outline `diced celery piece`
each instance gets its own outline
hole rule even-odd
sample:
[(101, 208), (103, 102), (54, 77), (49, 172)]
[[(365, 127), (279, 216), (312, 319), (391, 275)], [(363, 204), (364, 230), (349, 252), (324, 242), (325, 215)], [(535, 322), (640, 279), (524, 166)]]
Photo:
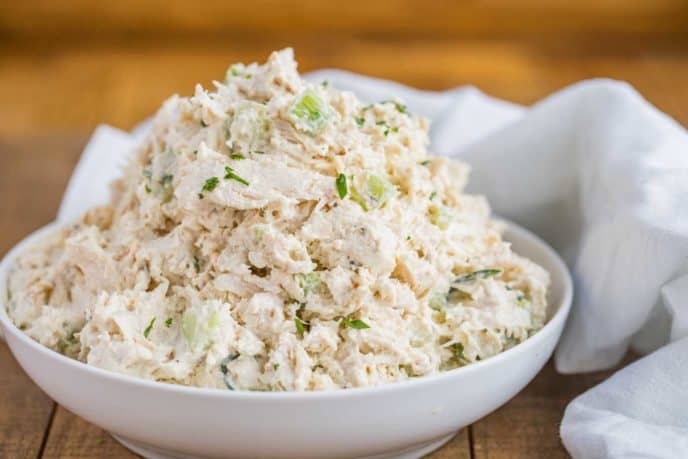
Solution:
[(432, 294), (429, 300), (429, 307), (434, 310), (440, 311), (444, 309), (447, 303), (446, 294), (443, 292), (436, 291), (432, 293)]
[[(376, 208), (382, 208), (397, 192), (396, 187), (385, 178), (377, 175), (369, 175), (366, 180), (364, 192), (360, 192), (354, 185), (350, 186), (350, 199), (357, 203), (366, 211)], [(353, 183), (353, 179), (350, 181)]]
[(198, 318), (195, 312), (190, 310), (186, 310), (182, 316), (182, 331), (185, 338), (190, 348), (196, 348), (197, 326)]
[(318, 274), (314, 272), (310, 272), (312, 273), (303, 274), (300, 283), (303, 290), (304, 296), (308, 296), (310, 292), (311, 293), (318, 293), (322, 286), (322, 282)]
[(430, 218), (432, 223), (436, 226), (443, 230), (447, 229), (453, 218), (452, 214), (449, 211), (446, 207), (442, 206), (432, 205), (429, 209)]
[(396, 189), (390, 182), (383, 178), (376, 175), (369, 175), (367, 182), (368, 195), (376, 205), (376, 207), (383, 207), (387, 202), (395, 193)]
[(332, 113), (332, 111), (328, 104), (313, 90), (308, 90), (295, 102), (290, 111), (290, 114), (298, 129), (311, 134), (319, 132), (325, 125)]

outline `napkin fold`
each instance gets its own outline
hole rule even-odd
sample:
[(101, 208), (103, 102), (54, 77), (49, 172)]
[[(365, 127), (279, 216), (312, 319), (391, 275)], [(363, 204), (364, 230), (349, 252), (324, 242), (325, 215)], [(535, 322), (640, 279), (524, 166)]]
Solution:
[[(685, 129), (649, 104), (627, 84), (606, 80), (590, 80), (569, 87), (528, 108), (494, 99), (469, 86), (442, 92), (419, 91), (394, 83), (335, 70), (324, 70), (307, 75), (312, 80), (327, 80), (339, 89), (351, 90), (366, 101), (401, 98), (412, 111), (432, 119), (431, 149), (439, 154), (459, 157), (473, 166), (469, 191), (486, 195), (495, 212), (533, 230), (555, 247), (564, 257), (573, 273), (576, 289), (573, 311), (555, 355), (558, 371), (569, 373), (597, 370), (616, 365), (631, 345), (643, 353), (661, 348), (575, 399), (567, 408), (560, 430), (565, 447), (576, 458), (621, 457), (688, 457), (688, 338), (688, 303), (688, 136)], [(107, 202), (109, 191), (106, 184), (120, 174), (121, 166), (147, 128), (145, 123), (130, 134), (108, 127), (99, 127), (90, 141), (69, 185), (57, 219), (69, 221), (94, 205)]]

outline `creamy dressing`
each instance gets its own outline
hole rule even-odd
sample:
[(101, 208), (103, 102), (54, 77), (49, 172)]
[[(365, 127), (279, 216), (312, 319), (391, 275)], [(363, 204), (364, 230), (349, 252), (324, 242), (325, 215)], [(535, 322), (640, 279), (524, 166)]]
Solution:
[(428, 125), (397, 100), (365, 105), (352, 94), (300, 79), (291, 49), (273, 53), (266, 64), (234, 65), (211, 92), (198, 85), (192, 98), (171, 97), (155, 116), (152, 130), (114, 188), (111, 205), (90, 210), (81, 220), (47, 238), (20, 257), (9, 279), (9, 315), (17, 326), (44, 345), (97, 367), (150, 379), (188, 385), (246, 390), (299, 391), (371, 386), (433, 374), (490, 357), (526, 339), (544, 325), (549, 275), (540, 266), (511, 252), (483, 197), (463, 194), (469, 168), (463, 163), (427, 155)]

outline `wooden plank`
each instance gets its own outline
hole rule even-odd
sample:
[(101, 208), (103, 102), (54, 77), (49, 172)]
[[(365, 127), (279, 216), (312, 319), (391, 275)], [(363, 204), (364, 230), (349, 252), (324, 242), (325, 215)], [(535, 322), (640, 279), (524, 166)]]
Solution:
[(611, 371), (577, 375), (560, 375), (555, 372), (553, 362), (549, 362), (533, 381), (517, 396), (501, 408), (472, 426), (474, 458), (479, 459), (510, 459), (514, 458), (545, 459), (565, 458), (569, 457), (560, 441), (559, 427), (566, 405), (579, 394), (610, 376)]
[(464, 428), (451, 440), (440, 449), (426, 456), (425, 459), (471, 459), (471, 450), (469, 436), (469, 428)]
[(250, 2), (218, 0), (206, 0), (202, 5), (182, 0), (167, 0), (100, 2), (85, 0), (58, 2), (47, 0), (27, 0), (19, 2), (0, 2), (0, 33), (7, 39), (22, 39), (44, 37), (60, 40), (71, 38), (88, 41), (104, 36), (136, 37), (158, 35), (185, 37), (192, 35), (221, 36), (238, 38), (257, 30), (263, 35), (278, 33), (299, 33), (356, 35), (422, 35), (462, 37), (481, 36), (527, 36), (539, 38), (574, 34), (604, 36), (623, 34), (631, 37), (652, 36), (685, 36), (688, 5), (683, 0), (611, 0), (566, 2), (542, 0), (512, 1), (488, 0), (427, 2), (422, 0), (349, 0), (343, 8), (341, 2), (324, 2), (320, 0), (257, 0)]
[(124, 459), (139, 457), (129, 451), (110, 436), (107, 432), (75, 415), (59, 405), (57, 409), (47, 442), (42, 457), (47, 459), (58, 458), (113, 458)]
[[(81, 458), (134, 458), (138, 456), (130, 452), (116, 441), (105, 431), (85, 421), (62, 407), (58, 407), (43, 454), (43, 458), (50, 459)], [(470, 459), (470, 450), (468, 429), (463, 429), (449, 442), (441, 449), (427, 456), (426, 459)]]
[(0, 458), (22, 458), (37, 457), (53, 410), (53, 403), (38, 387), (33, 384), (25, 373), (21, 369), (4, 342), (0, 342)]

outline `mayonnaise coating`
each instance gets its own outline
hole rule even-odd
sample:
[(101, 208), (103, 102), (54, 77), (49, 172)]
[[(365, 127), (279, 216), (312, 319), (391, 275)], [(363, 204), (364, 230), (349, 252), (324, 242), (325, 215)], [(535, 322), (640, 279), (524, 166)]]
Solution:
[(437, 373), (495, 355), (525, 339), (545, 324), (549, 275), (542, 267), (512, 252), (483, 197), (462, 193), (468, 177), (467, 164), (427, 154), (428, 124), (396, 100), (365, 104), (350, 93), (300, 79), (291, 49), (273, 53), (265, 64), (233, 65), (211, 92), (198, 85), (192, 98), (171, 97), (156, 114), (151, 131), (113, 188), (112, 204), (90, 210), (82, 219), (46, 238), (20, 256), (8, 279), (8, 313), (15, 324), (40, 343), (91, 365), (144, 378), (180, 384), (238, 390), (299, 391), (373, 386)]

